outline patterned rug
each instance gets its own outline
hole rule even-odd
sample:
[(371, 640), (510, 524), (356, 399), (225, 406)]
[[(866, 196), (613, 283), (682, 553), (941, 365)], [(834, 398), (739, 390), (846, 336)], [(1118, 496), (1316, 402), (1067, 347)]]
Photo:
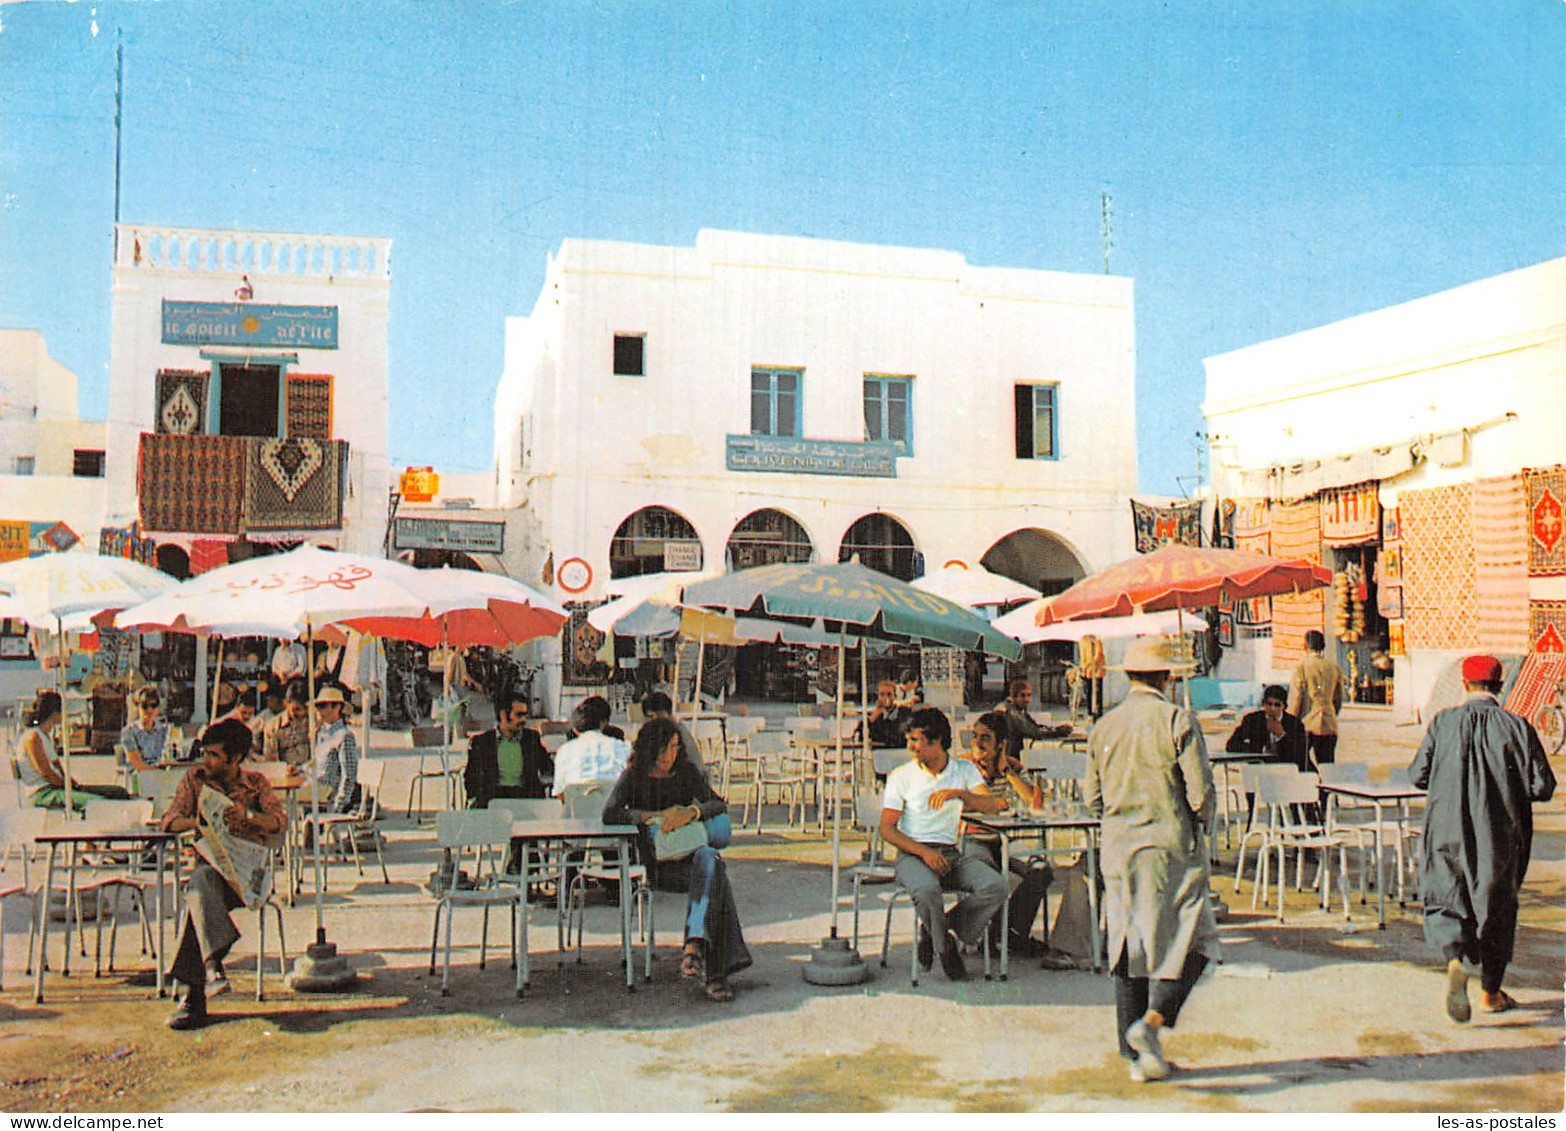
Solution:
[(1526, 487), (1526, 518), (1529, 535), (1528, 573), (1533, 576), (1566, 576), (1566, 468), (1559, 466), (1547, 469), (1524, 469), (1522, 474)]
[(140, 440), (139, 471), (141, 520), (142, 529), (152, 531), (221, 534), (237, 534), (245, 485), (245, 437), (142, 434)]
[(1245, 498), (1236, 500), (1233, 532), (1235, 548), (1263, 554), (1270, 553), (1270, 535), (1271, 525), (1268, 499)]
[(1195, 546), (1202, 545), (1201, 502), (1156, 507), (1131, 500), (1136, 549), (1137, 553), (1149, 553), (1163, 545), (1174, 543)]
[(244, 519), (246, 530), (262, 531), (336, 529), (342, 526), (343, 478), (346, 467), (347, 442), (291, 438), (247, 438)]
[(1518, 676), (1505, 697), (1503, 704), (1505, 709), (1532, 721), (1539, 709), (1552, 698), (1560, 680), (1566, 676), (1566, 654), (1533, 653), (1525, 658)]
[(1476, 575), (1474, 562), (1472, 484), (1403, 492), (1399, 500), (1403, 530), (1403, 557), (1405, 636), (1407, 648), (1470, 649), (1478, 648)]
[(320, 440), (330, 440), (332, 425), (332, 377), (328, 375), (292, 374), (287, 380), (286, 436)]
[(1526, 488), (1520, 476), (1476, 481), (1473, 486), (1472, 518), (1476, 595), (1476, 634), (1478, 647), (1496, 652), (1521, 653), (1529, 651), (1528, 558), (1528, 536), (1526, 518)]
[(1554, 600), (1536, 600), (1529, 603), (1529, 650), (1540, 653), (1566, 653), (1566, 601)]
[(195, 371), (162, 370), (157, 373), (156, 393), (157, 415), (154, 429), (159, 433), (185, 435), (204, 433), (205, 429), (209, 373)]
[(1380, 531), (1379, 482), (1369, 482), (1352, 486), (1323, 490), (1319, 496), (1321, 540), (1329, 546), (1353, 546), (1375, 541)]
[[(1278, 670), (1295, 666), (1305, 655), (1304, 636), (1310, 630), (1324, 631), (1324, 590), (1316, 589), (1305, 593), (1274, 596), (1271, 607), (1273, 667)], [(1315, 499), (1289, 504), (1274, 504), (1271, 509), (1271, 543), (1274, 556), (1289, 559), (1303, 559), (1317, 563), (1322, 562), (1321, 548), (1320, 507)]]

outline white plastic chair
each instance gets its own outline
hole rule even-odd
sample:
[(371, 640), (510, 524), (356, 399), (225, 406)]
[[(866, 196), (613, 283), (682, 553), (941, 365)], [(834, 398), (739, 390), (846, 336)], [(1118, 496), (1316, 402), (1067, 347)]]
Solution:
[[(41, 888), (33, 888), (30, 883), (29, 860), (36, 836), (43, 832), (48, 814), (45, 810), (27, 808), (23, 809), (0, 809), (0, 875), (9, 869), (13, 848), (20, 862), (22, 878), (20, 884), (12, 880), (0, 882), (0, 904), (7, 900), (20, 899), (28, 903), (28, 947), (25, 973), (31, 975), (33, 970), (35, 939), (42, 910), (43, 894)], [(0, 978), (4, 977), (4, 936), (0, 929)]]
[[(1256, 907), (1260, 893), (1268, 887), (1271, 856), (1277, 854), (1278, 920), (1284, 922), (1284, 885), (1286, 881), (1285, 852), (1293, 848), (1297, 855), (1296, 889), (1303, 887), (1304, 851), (1311, 848), (1320, 852), (1321, 868), (1319, 879), (1323, 908), (1330, 906), (1332, 848), (1337, 850), (1340, 878), (1347, 873), (1346, 847), (1349, 839), (1342, 834), (1328, 832), (1323, 826), (1307, 822), (1303, 816), (1305, 807), (1316, 803), (1320, 797), (1316, 775), (1296, 774), (1264, 774), (1257, 778), (1258, 809), (1265, 804), (1270, 814), (1264, 843), (1260, 848), (1257, 881), (1253, 888), (1252, 908)], [(1349, 909), (1346, 885), (1340, 883), (1344, 917), (1348, 917)]]
[(1257, 842), (1259, 848), (1266, 843), (1268, 818), (1267, 805), (1260, 797), (1258, 783), (1262, 777), (1272, 775), (1299, 776), (1298, 768), (1289, 764), (1259, 763), (1246, 763), (1241, 766), (1242, 789), (1246, 795), (1255, 798), (1239, 842), (1234, 881), (1234, 892), (1239, 893), (1242, 885), (1247, 846), (1253, 840)]
[(371, 839), (383, 876), (383, 883), (390, 883), (383, 852), (381, 836), (375, 824), (379, 816), (379, 803), (386, 765), (384, 761), (367, 759), (359, 761), (356, 780), (359, 787), (359, 802), (350, 813), (324, 813), (306, 819), (306, 823), (316, 826), (322, 838), (322, 851), (334, 851), (343, 859), (352, 858), (360, 877), (364, 875), (359, 841), (367, 836)]
[(742, 804), (740, 824), (742, 828), (748, 823), (753, 803), (757, 833), (763, 832), (762, 812), (768, 788), (776, 788), (780, 803), (786, 795), (788, 799), (788, 814), (791, 825), (796, 811), (798, 815), (797, 827), (803, 827), (805, 791), (809, 783), (809, 772), (792, 750), (788, 735), (783, 732), (760, 731), (750, 736), (749, 749), (755, 762), (753, 775), (747, 785)]
[[(475, 887), (459, 888), (455, 882), (459, 868), (453, 867), (451, 880), (437, 899), (430, 957), (430, 976), (434, 976), (442, 913), (446, 921), (445, 943), (441, 987), (441, 996), (449, 996), (452, 919), (457, 908), (480, 908), (484, 914), (480, 945), (479, 969), (485, 969), (487, 954), (487, 932), (490, 909), (497, 907), (509, 908), (513, 919), (512, 942), (512, 966), (516, 971), (515, 992), (521, 998), (527, 985), (527, 922), (524, 892), (520, 885), (501, 883), (493, 870), (479, 877)], [(492, 850), (509, 844), (512, 815), (503, 809), (444, 811), (436, 815), (437, 839), (442, 848), (453, 853), (455, 862), (459, 865), (463, 851), (469, 848), (478, 849), (480, 861), (491, 857)]]

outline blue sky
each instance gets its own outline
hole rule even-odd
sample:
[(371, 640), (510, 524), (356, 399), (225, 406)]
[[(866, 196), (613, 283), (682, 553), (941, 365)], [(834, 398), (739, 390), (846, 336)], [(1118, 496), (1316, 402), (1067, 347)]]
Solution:
[(1566, 254), (1566, 6), (1554, 0), (1148, 3), (1133, 0), (735, 4), (213, 2), (59, 3), (0, 4), (0, 325), (42, 329), (53, 355), (80, 375), (83, 416), (102, 416), (107, 400), (115, 40), (126, 47), (122, 218), (173, 225), (389, 236), (394, 240), (390, 359), (392, 463), (478, 470), (490, 462), (492, 392), (502, 361), (503, 317), (530, 311), (550, 249), (569, 236), (689, 245), (702, 227), (956, 250), (974, 264), (1101, 271), (1100, 193), (1113, 196), (1112, 270), (1136, 281), (1140, 476), (1144, 491), (1177, 495), (1195, 473), (1203, 357)]

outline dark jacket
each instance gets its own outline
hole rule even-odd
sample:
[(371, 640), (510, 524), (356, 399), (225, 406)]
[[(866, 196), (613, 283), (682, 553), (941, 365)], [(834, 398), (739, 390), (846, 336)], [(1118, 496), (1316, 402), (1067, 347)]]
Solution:
[[(1285, 711), (1281, 720), (1285, 733), (1279, 738), (1276, 751), (1266, 759), (1271, 762), (1295, 764), (1302, 771), (1309, 772), (1311, 767), (1308, 750), (1308, 737), (1299, 718)], [(1225, 744), (1227, 752), (1266, 754), (1268, 735), (1265, 711), (1257, 710), (1246, 714)]]
[[(476, 735), (470, 739), (464, 782), (470, 808), (485, 808), (498, 792), (498, 730), (492, 729)], [(506, 796), (533, 798), (546, 798), (550, 793), (545, 777), (551, 771), (552, 761), (537, 731), (525, 727), (518, 736), (522, 746), (521, 786), (514, 791), (508, 790)]]

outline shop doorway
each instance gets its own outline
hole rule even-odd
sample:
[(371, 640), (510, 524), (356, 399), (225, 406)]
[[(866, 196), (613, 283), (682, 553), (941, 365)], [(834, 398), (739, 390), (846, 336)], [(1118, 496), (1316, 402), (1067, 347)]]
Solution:
[(703, 565), (703, 548), (694, 526), (682, 515), (666, 507), (650, 506), (634, 512), (621, 523), (613, 536), (610, 547), (610, 578), (622, 578), (675, 570), (699, 571)]
[(923, 557), (916, 551), (913, 537), (904, 525), (892, 516), (879, 512), (861, 517), (850, 526), (844, 536), (839, 553), (839, 562), (849, 561), (857, 555), (861, 564), (906, 582), (924, 573)]

